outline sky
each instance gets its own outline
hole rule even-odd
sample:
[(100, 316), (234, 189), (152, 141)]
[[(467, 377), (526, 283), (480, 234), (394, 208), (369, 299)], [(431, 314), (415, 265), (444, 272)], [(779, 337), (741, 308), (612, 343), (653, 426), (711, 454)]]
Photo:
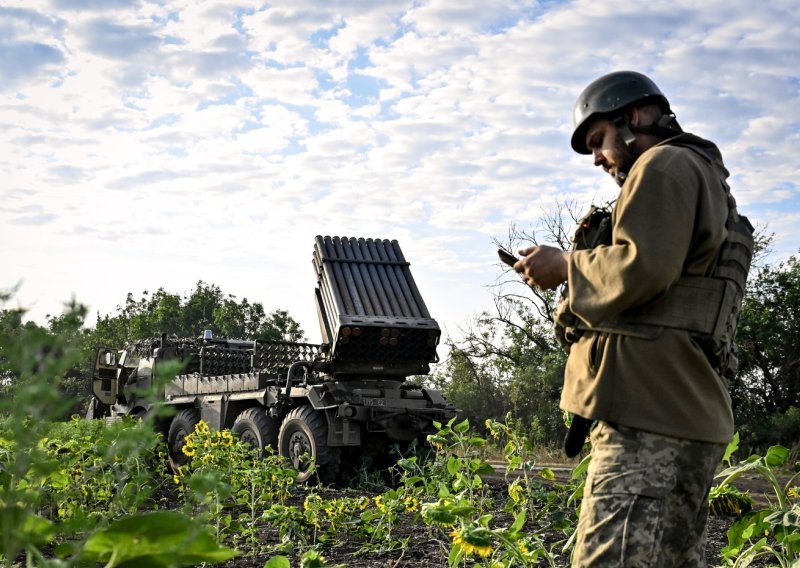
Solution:
[(683, 128), (719, 144), (741, 212), (774, 236), (773, 262), (800, 252), (800, 11), (795, 0), (542, 1), (508, 0), (281, 0), (273, 3), (202, 0), (0, 0), (0, 290), (15, 290), (5, 308), (25, 307), (28, 319), (42, 322), (74, 299), (90, 308), (89, 325), (100, 315), (113, 314), (127, 296), (159, 289), (187, 295), (201, 279), (238, 298), (262, 303), (267, 311), (284, 308), (301, 324), (309, 341), (319, 341), (311, 259), (315, 235), (398, 239), (429, 310), (448, 337), (456, 338), (469, 319), (492, 306), (492, 287), (501, 273), (493, 241), (505, 239), (511, 226), (534, 232), (559, 203), (572, 202), (583, 208), (612, 199), (618, 190), (612, 179), (570, 148), (572, 106), (580, 91), (592, 80), (613, 70), (637, 70), (650, 76), (667, 96)]

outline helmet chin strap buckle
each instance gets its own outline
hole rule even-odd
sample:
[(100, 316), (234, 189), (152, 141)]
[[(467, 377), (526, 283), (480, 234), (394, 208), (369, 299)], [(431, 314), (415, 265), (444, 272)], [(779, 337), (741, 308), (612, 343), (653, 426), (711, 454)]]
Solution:
[(613, 119), (613, 124), (619, 131), (622, 137), (625, 144), (630, 147), (636, 140), (635, 136), (630, 127), (629, 121), (623, 116), (618, 116)]

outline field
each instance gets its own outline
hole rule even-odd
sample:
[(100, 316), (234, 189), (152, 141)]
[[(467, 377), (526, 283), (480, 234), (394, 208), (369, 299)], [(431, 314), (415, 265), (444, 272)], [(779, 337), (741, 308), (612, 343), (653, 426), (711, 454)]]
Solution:
[[(227, 567), (400, 566), (566, 566), (569, 562), (569, 539), (574, 530), (587, 459), (570, 469), (538, 466), (536, 453), (505, 423), (489, 422), (487, 440), (475, 434), (467, 421), (444, 425), (430, 440), (437, 450), (435, 457), (419, 455), (398, 456), (398, 467), (382, 475), (354, 465), (340, 486), (298, 485), (283, 459), (272, 454), (262, 458), (228, 432), (213, 432), (201, 423), (185, 444), (186, 464), (170, 468), (162, 444), (147, 423), (73, 420), (67, 423), (0, 423), (0, 526), (3, 536), (2, 551), (22, 564), (34, 566), (161, 566), (218, 565)], [(788, 450), (778, 447), (727, 469), (737, 484), (748, 483), (754, 494), (772, 496), (742, 507), (747, 499), (733, 499), (734, 492), (720, 498), (728, 513), (742, 514), (730, 544), (727, 533), (736, 516), (713, 517), (710, 524), (708, 558), (711, 565), (764, 555), (758, 562), (797, 562), (800, 556), (797, 491), (793, 478), (778, 480), (775, 471), (785, 472)], [(502, 459), (492, 465), (483, 457), (489, 444), (501, 449)]]
[[(335, 535), (322, 554), (328, 565), (344, 565), (350, 568), (398, 567), (439, 568), (447, 566), (452, 539), (446, 534), (432, 530), (423, 523), (408, 516), (400, 516), (394, 528), (395, 537), (405, 543), (403, 548), (385, 551), (359, 552), (360, 547), (349, 540), (345, 533), (339, 541)], [(727, 543), (727, 531), (735, 518), (728, 516), (710, 518), (706, 558), (710, 566), (721, 565), (720, 551)], [(498, 481), (489, 481), (490, 487), (487, 492), (492, 496), (495, 506), (488, 511), (498, 522), (507, 516), (501, 508), (507, 497), (508, 484)], [(239, 557), (221, 565), (227, 568), (241, 567), (248, 568), (262, 568), (271, 555), (262, 553), (249, 556)], [(544, 535), (544, 547), (558, 551), (563, 543), (564, 537), (562, 533), (555, 532)], [(272, 528), (264, 528), (260, 534), (263, 542), (278, 542), (277, 531)], [(346, 491), (331, 489), (322, 490), (325, 499), (337, 499), (347, 495)], [(560, 567), (569, 566), (569, 552), (554, 555), (554, 565)], [(544, 559), (533, 564), (547, 566), (548, 562)]]

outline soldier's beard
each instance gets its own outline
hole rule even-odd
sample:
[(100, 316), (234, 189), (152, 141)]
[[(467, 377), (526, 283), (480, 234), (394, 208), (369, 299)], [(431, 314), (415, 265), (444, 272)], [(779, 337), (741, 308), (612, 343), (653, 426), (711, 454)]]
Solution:
[(618, 132), (615, 141), (616, 149), (616, 172), (614, 178), (617, 184), (621, 187), (624, 183), (630, 170), (642, 152), (638, 147), (638, 141), (634, 141), (630, 146), (625, 143), (621, 135)]

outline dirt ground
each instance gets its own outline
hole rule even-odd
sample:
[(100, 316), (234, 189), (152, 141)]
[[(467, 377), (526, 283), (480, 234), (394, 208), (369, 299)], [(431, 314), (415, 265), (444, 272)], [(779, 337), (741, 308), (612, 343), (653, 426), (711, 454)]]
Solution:
[[(328, 544), (322, 552), (329, 566), (340, 564), (350, 568), (445, 568), (451, 542), (445, 532), (431, 529), (422, 524), (411, 524), (406, 521), (395, 527), (393, 535), (397, 538), (409, 537), (408, 549), (378, 554), (374, 553), (356, 554), (361, 543), (344, 540)], [(721, 566), (720, 551), (727, 543), (727, 531), (734, 518), (710, 517), (708, 526), (707, 555), (708, 566)], [(749, 491), (757, 502), (766, 503), (769, 487), (766, 482), (757, 477), (747, 478), (741, 477), (736, 484), (739, 489)], [(224, 564), (224, 568), (261, 568), (274, 554), (249, 554), (243, 550), (244, 554)], [(492, 480), (495, 508), (493, 518), (498, 519), (509, 516), (500, 510), (505, 502), (505, 486), (503, 480)], [(263, 543), (277, 543), (279, 538), (274, 529), (266, 527), (260, 536)], [(568, 555), (562, 555), (555, 560), (558, 567), (565, 567), (569, 565)], [(564, 539), (563, 535), (553, 535), (545, 538), (549, 545)], [(329, 498), (336, 495), (337, 490), (329, 489), (332, 493)], [(298, 502), (301, 507), (303, 498), (299, 495)], [(294, 558), (291, 566), (299, 565)]]

